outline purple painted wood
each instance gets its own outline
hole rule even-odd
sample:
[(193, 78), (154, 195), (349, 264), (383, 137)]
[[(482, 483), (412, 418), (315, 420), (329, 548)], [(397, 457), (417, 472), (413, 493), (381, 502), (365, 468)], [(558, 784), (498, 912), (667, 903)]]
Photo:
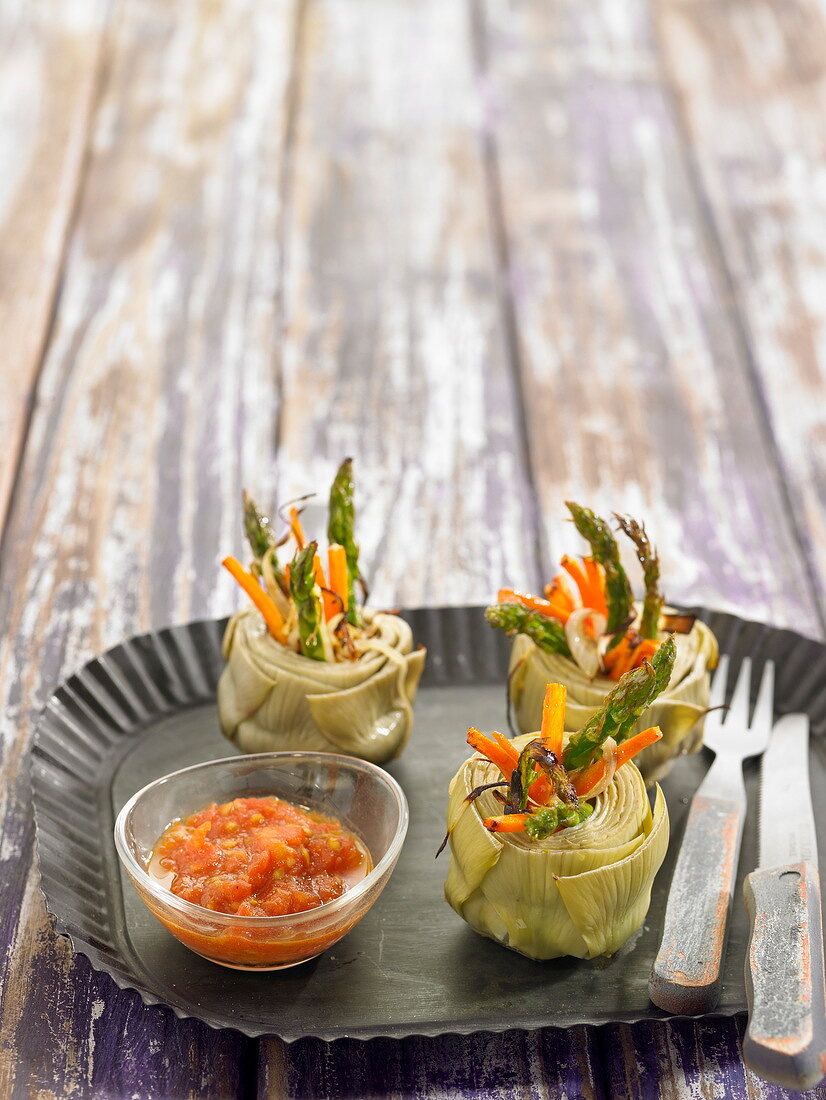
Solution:
[[(825, 418), (826, 358), (820, 337), (826, 317), (823, 296), (816, 292), (824, 262), (823, 201), (809, 189), (823, 174), (826, 151), (822, 122), (826, 68), (826, 14), (819, 0), (757, 0), (744, 6), (734, 2), (707, 4), (668, 0), (651, 6), (657, 22), (664, 69), (692, 149), (697, 178), (729, 275), (728, 292), (740, 323), (764, 417), (765, 429), (783, 473), (791, 512), (813, 584), (823, 598), (826, 575), (826, 423)], [(725, 70), (725, 81), (712, 76)]]
[[(0, 871), (2, 951), (0, 970), (0, 1096), (57, 1095), (121, 1097), (241, 1096), (254, 1088), (258, 1047), (232, 1031), (218, 1032), (143, 1004), (91, 968), (54, 935), (40, 898), (32, 858), (32, 833), (25, 756), (37, 710), (58, 680), (89, 657), (142, 628), (224, 611), (235, 597), (230, 583), (217, 575), (216, 556), (239, 546), (238, 507), (241, 487), (258, 465), (273, 463), (272, 427), (277, 401), (271, 347), (279, 241), (279, 182), (292, 43), (293, 2), (170, 6), (161, 0), (115, 0), (107, 33), (101, 86), (62, 275), (59, 308), (51, 326), (22, 462), (17, 474), (0, 563), (0, 695), (6, 718), (0, 736)], [(15, 70), (5, 65), (0, 96), (10, 88)], [(71, 9), (80, 31), (84, 4)]]
[(744, 1068), (741, 1058), (741, 1046), (744, 1027), (743, 1017), (722, 1020), (713, 1018), (640, 1023), (633, 1025), (608, 1025), (598, 1030), (598, 1059), (608, 1096), (615, 1100), (661, 1100), (665, 1097), (677, 1097), (681, 1100), (792, 1100), (799, 1095), (821, 1100), (826, 1096), (826, 1086), (820, 1086), (805, 1093), (792, 1092), (761, 1080)]
[[(483, 598), (504, 580), (535, 583), (551, 562), (537, 560), (537, 512), (556, 542), (557, 501), (573, 490), (610, 505), (655, 507), (664, 533), (685, 535), (670, 553), (681, 593), (818, 626), (811, 580), (805, 576), (782, 474), (766, 441), (693, 176), (650, 32), (650, 4), (637, 0), (551, 5), (535, 0), (445, 0), (424, 4), (303, 1), (171, 6), (161, 0), (115, 0), (92, 136), (54, 326), (32, 334), (48, 345), (0, 562), (0, 684), (7, 714), (0, 766), (5, 802), (0, 819), (0, 1096), (70, 1093), (77, 1097), (278, 1096), (456, 1096), (778, 1100), (792, 1095), (748, 1075), (740, 1060), (741, 1022), (715, 1021), (371, 1042), (256, 1044), (143, 1005), (56, 941), (38, 898), (24, 763), (34, 712), (59, 675), (147, 624), (227, 611), (237, 596), (214, 568), (218, 553), (240, 547), (236, 503), (241, 484), (272, 496), (276, 466), (284, 492), (324, 479), (342, 450), (358, 448), (377, 491), (365, 513), (365, 556), (377, 570), (381, 599), (444, 602)], [(800, 462), (795, 500), (817, 500), (809, 466)], [(794, 59), (806, 35), (789, 21), (781, 54)], [(791, 420), (782, 386), (764, 393), (779, 421)], [(531, 467), (527, 467), (522, 405), (528, 409)], [(677, 14), (710, 5), (670, 4)]]
[(578, 1028), (567, 1031), (547, 1030), (528, 1034), (517, 1032), (463, 1036), (448, 1035), (437, 1038), (413, 1038), (400, 1042), (376, 1039), (364, 1044), (342, 1039), (329, 1045), (313, 1040), (302, 1040), (288, 1047), (276, 1068), (268, 1064), (262, 1079), (262, 1091), (271, 1090), (277, 1080), (284, 1093), (295, 1100), (323, 1100), (390, 1095), (402, 1097), (483, 1097), (487, 1100), (515, 1100), (527, 1097), (579, 1097), (583, 1100), (608, 1100), (608, 1094), (595, 1084), (592, 1060), (593, 1029)]
[[(821, 631), (816, 592), (811, 582), (753, 384), (737, 320), (728, 307), (726, 274), (695, 180), (673, 101), (661, 74), (649, 0), (610, 0), (600, 3), (479, 0), (475, 5), (480, 79), (486, 94), (492, 201), (499, 210), (517, 357), (523, 382), (532, 468), (551, 557), (580, 551), (562, 502), (573, 494), (604, 514), (616, 510), (642, 514), (661, 554), (663, 586), (671, 599), (723, 607), (750, 607), (752, 615), (816, 635)], [(778, 584), (778, 562), (786, 573)]]
[(183, 1027), (168, 1009), (149, 1014), (137, 993), (119, 990), (108, 975), (93, 971), (86, 959), (73, 955), (66, 940), (55, 939), (43, 910), (35, 875), (30, 871), (33, 839), (28, 778), (23, 774), (7, 789), (2, 838), (6, 858), (0, 861), (0, 894), (3, 898), (1, 936), (4, 947), (3, 978), (2, 1047), (0, 1051), (0, 1095), (8, 1097), (60, 1090), (78, 1097), (127, 1096), (138, 1098), (187, 1095), (198, 1081), (198, 1095), (213, 1097), (240, 1095), (246, 1074), (255, 1072), (255, 1044), (234, 1032), (217, 1033), (191, 1020)]

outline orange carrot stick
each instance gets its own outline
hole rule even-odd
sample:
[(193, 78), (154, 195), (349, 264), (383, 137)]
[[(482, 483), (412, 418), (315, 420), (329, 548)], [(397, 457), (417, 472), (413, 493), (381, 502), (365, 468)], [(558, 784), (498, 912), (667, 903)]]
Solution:
[(516, 759), (518, 762), (518, 755), (517, 751), (509, 739), (497, 731), (492, 731), (489, 736), (492, 739), (503, 749), (506, 754), (510, 757), (516, 754)]
[[(626, 634), (616, 647), (606, 655), (605, 662), (609, 669), (608, 674), (610, 678), (617, 680), (634, 666), (636, 653), (640, 646), (639, 635)], [(611, 663), (610, 658), (616, 650), (620, 651)]]
[(611, 649), (606, 652), (603, 657), (603, 664), (607, 672), (610, 674), (621, 658), (626, 656), (630, 648), (630, 644), (628, 635), (624, 635), (620, 641)]
[[(552, 792), (552, 787), (548, 779), (544, 774), (540, 774), (532, 782), (529, 789), (529, 796), (536, 804), (545, 805), (548, 801)], [(509, 772), (504, 773), (510, 782), (511, 772), (517, 767), (519, 755), (512, 743), (499, 732), (494, 731), (489, 735), (507, 755), (514, 760)]]
[(277, 606), (268, 593), (263, 590), (252, 575), (245, 570), (235, 558), (230, 556), (224, 559), (222, 564), (243, 588), (263, 616), (270, 634), (282, 644), (286, 644), (286, 638), (284, 630), (284, 619)]
[(563, 568), (571, 577), (575, 582), (581, 598), (583, 606), (590, 606), (590, 587), (588, 578), (584, 568), (580, 562), (568, 555), (564, 555), (561, 560), (561, 564)]
[(641, 667), (644, 661), (651, 658), (656, 652), (661, 642), (651, 639), (647, 639), (635, 648), (631, 668)]
[(555, 575), (551, 584), (545, 586), (544, 593), (548, 600), (560, 604), (569, 612), (573, 611), (576, 606), (574, 599), (570, 591), (569, 585), (564, 574), (560, 573)]
[[(512, 742), (495, 730), (488, 736), (482, 735), (478, 729), (469, 728), (466, 742), (482, 755), (498, 766), (506, 780), (510, 781), (512, 772), (518, 767), (519, 753)], [(532, 801), (539, 805), (546, 805), (552, 792), (552, 787), (548, 779), (544, 774), (540, 774), (532, 783), (529, 789), (529, 795)], [(564, 704), (563, 706), (563, 725), (564, 723)]]
[(341, 610), (348, 611), (348, 576), (346, 554), (344, 547), (336, 543), (329, 545), (328, 554), (328, 564), (329, 586), (340, 598), (342, 602)]
[(591, 602), (589, 604), (594, 610), (607, 617), (608, 611), (605, 589), (604, 568), (591, 557), (585, 557), (583, 561), (586, 574), (588, 579)]
[[(617, 769), (627, 762), (643, 749), (661, 739), (662, 733), (659, 727), (655, 726), (647, 729), (622, 742), (614, 752)], [(572, 781), (575, 791), (579, 797), (586, 796), (601, 780), (605, 773), (606, 764), (604, 759), (600, 759), (582, 770)]]
[(663, 735), (659, 725), (642, 731), (623, 742), (616, 748), (616, 766), (619, 767), (633, 758), (638, 752), (661, 739)]
[(524, 813), (515, 813), (494, 817), (484, 818), (483, 823), (484, 827), (492, 832), (512, 833), (523, 832), (526, 830), (526, 823), (528, 815)]
[(568, 621), (572, 609), (559, 599), (554, 599), (548, 601), (552, 616), (564, 624)]
[(542, 713), (540, 736), (545, 746), (559, 758), (561, 757), (567, 698), (567, 689), (565, 685), (558, 683), (547, 683), (546, 688)]
[(517, 750), (508, 743), (508, 749), (482, 734), (478, 729), (470, 727), (467, 734), (467, 743), (478, 752), (499, 767), (506, 780), (510, 782), (511, 774), (517, 765), (519, 755)]
[(313, 566), (315, 578), (319, 588), (323, 588), (327, 587), (327, 584), (323, 569), (321, 562), (320, 555), (316, 553), (314, 556)]
[(321, 591), (325, 621), (329, 621), (333, 616), (341, 611), (341, 605), (329, 587), (325, 577), (320, 557), (317, 553), (314, 557), (314, 574), (318, 585)]
[(289, 511), (291, 529), (299, 550), (304, 548), (306, 541), (303, 529), (300, 520), (300, 515), (298, 509), (293, 505)]
[(548, 802), (553, 791), (552, 786), (546, 775), (540, 774), (534, 779), (529, 788), (529, 796), (532, 801), (538, 805), (545, 806)]
[(632, 669), (634, 658), (634, 648), (629, 647), (628, 651), (624, 654), (621, 660), (619, 660), (610, 673), (610, 678), (614, 680), (619, 681), (624, 674)]
[(561, 602), (555, 602), (507, 588), (503, 588), (498, 591), (497, 602), (516, 602), (547, 617), (556, 618), (564, 623), (567, 619), (569, 613)]
[[(543, 706), (540, 737), (545, 746), (561, 760), (567, 697), (567, 687), (558, 683), (547, 683)], [(528, 791), (530, 799), (540, 805), (546, 805), (552, 792), (552, 786), (548, 778), (544, 773), (540, 773), (532, 782)]]

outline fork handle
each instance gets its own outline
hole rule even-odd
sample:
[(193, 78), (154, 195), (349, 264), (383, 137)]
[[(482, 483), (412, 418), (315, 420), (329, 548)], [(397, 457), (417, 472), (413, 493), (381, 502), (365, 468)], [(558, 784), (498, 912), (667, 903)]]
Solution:
[(704, 795), (699, 791), (693, 799), (669, 893), (660, 948), (649, 978), (649, 995), (652, 1002), (670, 1014), (694, 1015), (712, 1011), (720, 997), (722, 959), (743, 827), (744, 809), (742, 801)]
[(817, 1084), (826, 1072), (826, 1001), (819, 871), (813, 863), (806, 862), (752, 872), (745, 880), (744, 893), (751, 926), (746, 965), (746, 988), (750, 1017), (743, 1042), (743, 1061), (759, 1076), (791, 1089), (806, 1090)]

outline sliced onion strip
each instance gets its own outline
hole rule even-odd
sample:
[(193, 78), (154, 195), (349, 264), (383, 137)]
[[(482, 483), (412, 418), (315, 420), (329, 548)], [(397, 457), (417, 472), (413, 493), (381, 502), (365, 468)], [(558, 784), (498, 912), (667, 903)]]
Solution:
[(603, 635), (607, 625), (605, 616), (590, 608), (581, 608), (571, 613), (565, 625), (566, 638), (573, 660), (588, 678), (592, 679), (599, 673), (601, 665), (599, 646), (599, 638)]

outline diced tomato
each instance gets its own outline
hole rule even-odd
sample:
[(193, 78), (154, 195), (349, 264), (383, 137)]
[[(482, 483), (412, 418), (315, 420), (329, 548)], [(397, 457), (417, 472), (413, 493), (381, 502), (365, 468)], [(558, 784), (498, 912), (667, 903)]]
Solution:
[(275, 797), (237, 799), (221, 805), (213, 803), (184, 821), (172, 823), (157, 843), (150, 866), (157, 862), (162, 871), (175, 874), (170, 889), (181, 897), (212, 910), (243, 915), (276, 915), (309, 910), (337, 897), (370, 870), (369, 857), (357, 838), (333, 819), (301, 809)]
[(204, 886), (198, 903), (207, 908), (224, 911), (224, 906), (228, 903), (238, 905), (252, 894), (253, 890), (249, 881), (241, 878), (225, 875), (220, 875), (215, 877)]
[(326, 902), (340, 896), (342, 892), (342, 887), (341, 880), (338, 876), (321, 874), (314, 877), (314, 887), (321, 901)]
[(252, 854), (247, 871), (247, 875), (253, 887), (254, 892), (258, 893), (271, 878), (271, 872), (273, 868), (273, 859), (271, 854), (267, 849)]

